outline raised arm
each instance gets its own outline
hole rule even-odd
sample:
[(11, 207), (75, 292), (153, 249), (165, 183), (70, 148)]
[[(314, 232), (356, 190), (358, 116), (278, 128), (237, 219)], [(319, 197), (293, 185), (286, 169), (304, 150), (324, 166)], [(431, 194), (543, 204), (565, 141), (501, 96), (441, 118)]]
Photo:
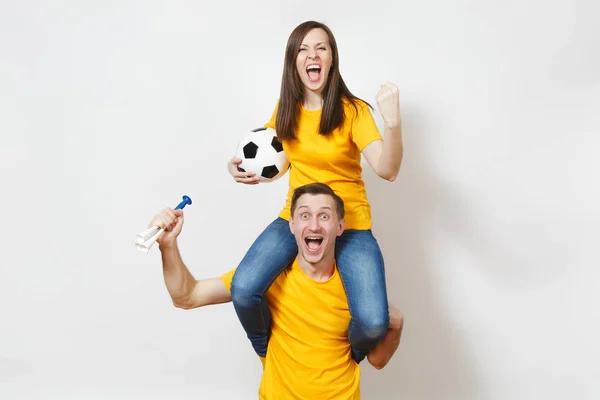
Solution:
[(153, 218), (148, 226), (158, 226), (166, 230), (157, 241), (161, 253), (163, 268), (163, 272), (165, 284), (175, 306), (184, 309), (191, 309), (203, 306), (223, 303), (231, 301), (231, 296), (228, 289), (220, 278), (196, 280), (185, 265), (177, 245), (177, 237), (181, 232), (184, 220), (183, 210), (174, 210), (167, 208)]
[(390, 325), (384, 338), (367, 356), (369, 363), (374, 367), (379, 370), (386, 366), (396, 351), (399, 345), (404, 321), (404, 317), (400, 311), (390, 304), (389, 306), (390, 314)]
[(164, 280), (168, 291), (172, 299), (174, 306), (184, 309), (191, 309), (209, 305), (225, 303), (231, 301), (231, 294), (221, 279), (217, 278), (198, 280), (195, 279), (183, 262), (176, 244), (174, 247), (165, 248), (161, 247)]
[(363, 149), (362, 153), (369, 164), (378, 176), (389, 181), (394, 181), (398, 174), (403, 158), (403, 151), (401, 121), (399, 98), (399, 92), (397, 87), (391, 83), (387, 83), (381, 87), (381, 89), (377, 96), (377, 101), (379, 110), (384, 122), (384, 139), (374, 141), (369, 144)]

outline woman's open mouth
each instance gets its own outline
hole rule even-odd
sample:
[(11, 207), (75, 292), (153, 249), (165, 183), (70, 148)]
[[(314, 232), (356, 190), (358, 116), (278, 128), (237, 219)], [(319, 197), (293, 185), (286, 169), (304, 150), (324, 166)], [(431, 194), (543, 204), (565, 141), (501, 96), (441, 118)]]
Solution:
[(317, 82), (320, 80), (321, 76), (321, 66), (317, 64), (310, 64), (306, 69), (307, 75), (310, 82)]

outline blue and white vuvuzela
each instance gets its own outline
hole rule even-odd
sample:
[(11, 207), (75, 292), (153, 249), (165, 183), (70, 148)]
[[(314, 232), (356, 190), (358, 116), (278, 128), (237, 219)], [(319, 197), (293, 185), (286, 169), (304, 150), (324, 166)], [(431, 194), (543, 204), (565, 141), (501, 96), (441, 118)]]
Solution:
[[(136, 237), (135, 245), (137, 249), (147, 254), (149, 250), (160, 236), (163, 233), (164, 229), (156, 226), (153, 226), (137, 234)], [(193, 204), (191, 198), (184, 194), (182, 201), (175, 207), (175, 210), (179, 209), (183, 209), (187, 205)]]

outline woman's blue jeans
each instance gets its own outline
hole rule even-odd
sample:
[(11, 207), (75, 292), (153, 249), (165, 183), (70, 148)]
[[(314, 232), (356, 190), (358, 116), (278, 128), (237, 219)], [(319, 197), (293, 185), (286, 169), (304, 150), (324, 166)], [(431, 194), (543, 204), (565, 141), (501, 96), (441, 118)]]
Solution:
[[(387, 331), (389, 323), (389, 315), (383, 257), (379, 245), (370, 230), (346, 230), (336, 240), (336, 261), (346, 292), (351, 318), (348, 329), (348, 335), (352, 350), (352, 357), (358, 364), (382, 340)], [(278, 217), (258, 237), (248, 251), (238, 267), (232, 279), (231, 292), (234, 308), (243, 327), (257, 354), (261, 356), (266, 355), (270, 331), (270, 311), (264, 294), (280, 273), (295, 260), (298, 252), (296, 241), (290, 230), (288, 221)]]

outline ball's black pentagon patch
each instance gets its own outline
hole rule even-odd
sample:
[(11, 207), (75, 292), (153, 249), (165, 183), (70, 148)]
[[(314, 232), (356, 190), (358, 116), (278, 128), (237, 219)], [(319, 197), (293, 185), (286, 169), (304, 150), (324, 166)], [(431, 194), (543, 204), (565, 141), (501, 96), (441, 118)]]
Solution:
[(278, 168), (274, 165), (270, 165), (263, 168), (261, 175), (262, 176), (266, 178), (271, 179), (276, 176), (279, 172)]
[(281, 142), (279, 141), (277, 137), (273, 137), (271, 144), (271, 145), (276, 151), (278, 153), (284, 150)]
[(251, 142), (248, 142), (243, 148), (244, 157), (248, 159), (252, 159), (256, 157), (258, 149), (258, 147), (255, 143)]

